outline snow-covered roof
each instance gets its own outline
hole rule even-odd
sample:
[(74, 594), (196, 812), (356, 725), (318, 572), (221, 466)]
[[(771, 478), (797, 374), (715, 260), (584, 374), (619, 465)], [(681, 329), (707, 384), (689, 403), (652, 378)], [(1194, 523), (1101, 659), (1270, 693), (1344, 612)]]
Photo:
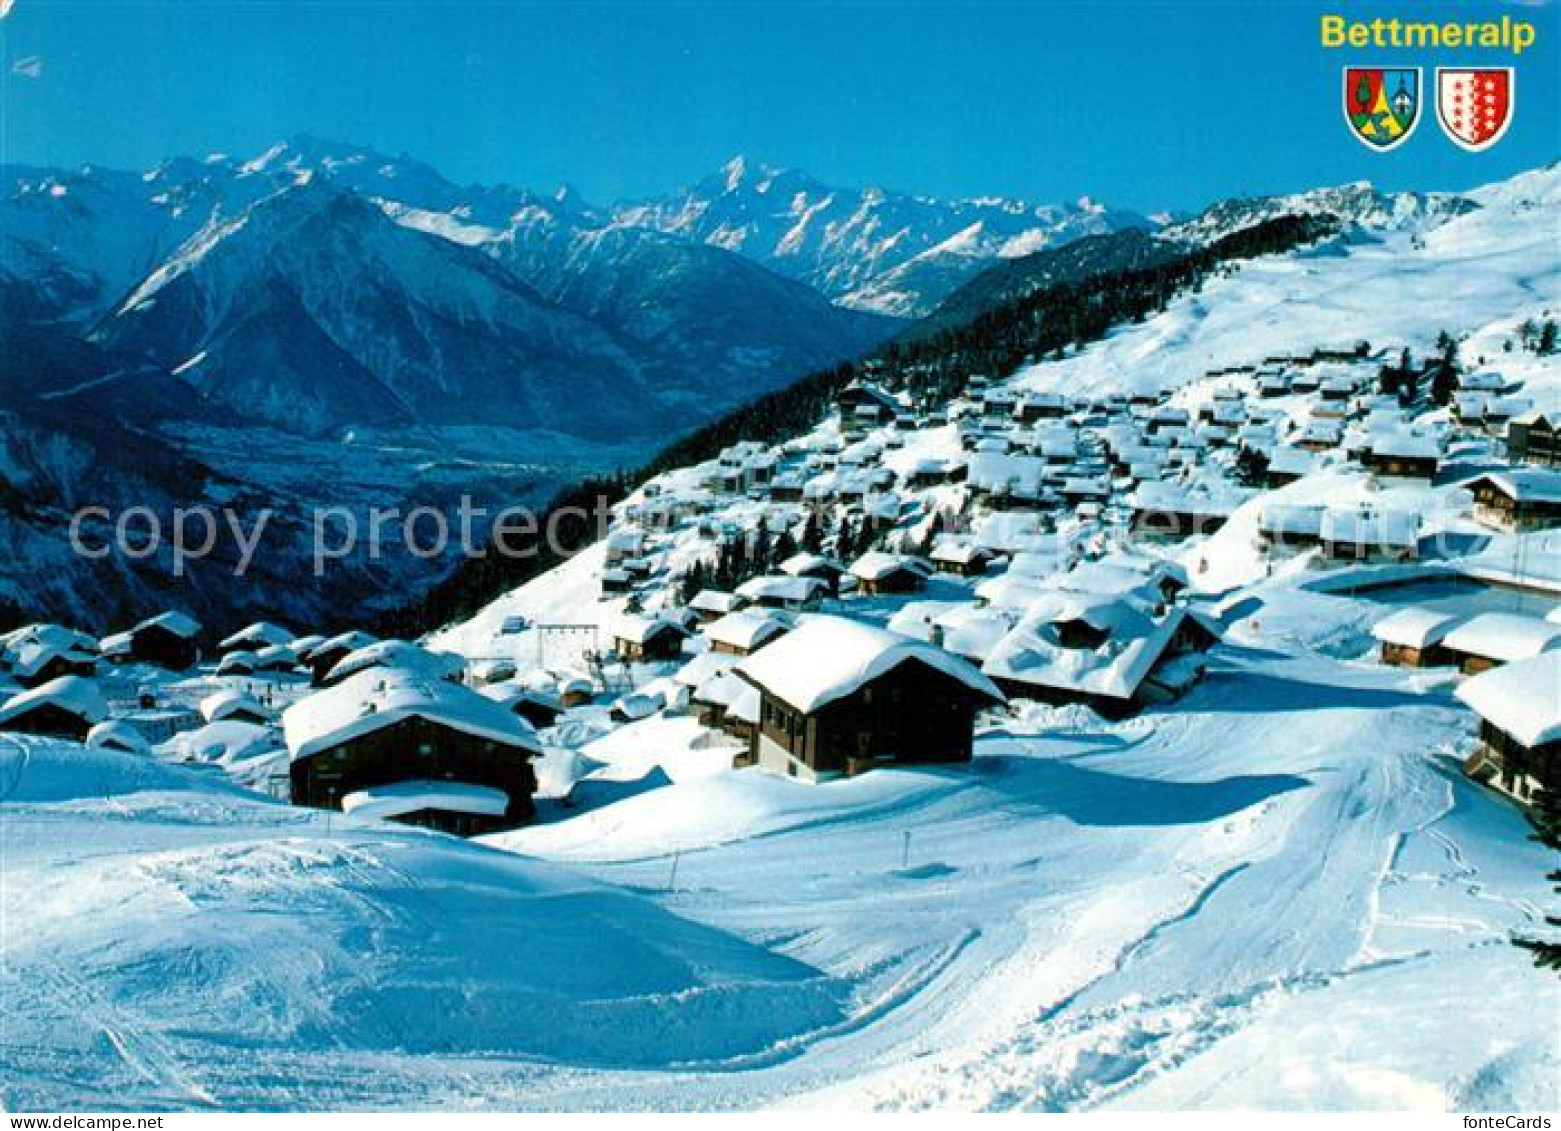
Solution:
[(397, 669), (370, 669), (356, 673), (340, 683), (302, 699), (284, 712), (282, 720), (285, 738), (293, 760), (302, 760), (329, 748), (415, 717), (532, 753), (541, 751), (531, 726), (498, 703), (462, 685), (434, 677)]
[(1484, 719), (1525, 746), (1534, 748), (1561, 740), (1561, 651), (1548, 651), (1539, 655), (1500, 666), (1470, 678), (1457, 688), (1455, 695)]
[(1305, 422), (1299, 436), (1306, 441), (1318, 443), (1335, 443), (1342, 437), (1343, 427), (1338, 420), (1330, 418), (1312, 418)]
[(258, 719), (269, 719), (273, 717), (272, 711), (250, 695), (234, 689), (216, 691), (200, 701), (198, 709), (205, 722), (216, 722), (239, 715), (248, 715)]
[(1045, 578), (1018, 573), (1011, 568), (998, 576), (985, 578), (977, 584), (974, 591), (977, 598), (987, 606), (1010, 609), (1025, 609), (1039, 596), (1051, 589), (1051, 581)]
[(288, 644), (294, 640), (294, 634), (282, 627), (273, 623), (261, 621), (252, 624), (236, 632), (219, 642), (218, 649), (227, 650), (245, 647), (252, 649), (265, 646)]
[(1263, 506), (1259, 515), (1259, 528), (1263, 533), (1318, 536), (1322, 526), (1323, 510), (1322, 506), (1302, 504), (1271, 503)]
[(1481, 371), (1463, 374), (1459, 379), (1458, 384), (1460, 389), (1473, 390), (1480, 390), (1489, 392), (1500, 391), (1506, 387), (1507, 382), (1505, 378), (1496, 372), (1488, 371)]
[(811, 712), (842, 698), (906, 662), (920, 662), (999, 702), (1004, 698), (996, 686), (969, 663), (934, 645), (841, 617), (817, 616), (803, 618), (795, 629), (733, 668), (740, 676), (802, 712)]
[[(1158, 622), (1134, 600), (1057, 591), (1036, 601), (1020, 621), (992, 650), (982, 669), (987, 675), (1020, 683), (1124, 699), (1131, 698), (1167, 648), (1186, 613), (1178, 607)], [(1081, 620), (1107, 636), (1097, 648), (1063, 645), (1058, 626)]]
[(185, 639), (192, 639), (200, 633), (201, 625), (193, 618), (179, 611), (168, 611), (142, 621), (129, 631), (133, 633), (148, 629), (156, 628)]
[(968, 565), (981, 559), (992, 557), (991, 551), (978, 545), (971, 538), (954, 535), (941, 536), (930, 554), (932, 561), (958, 565)]
[(1324, 541), (1349, 545), (1413, 548), (1419, 542), (1420, 516), (1415, 512), (1382, 510), (1367, 508), (1329, 508), (1323, 511), (1319, 533)]
[(1420, 649), (1438, 644), (1461, 622), (1461, 617), (1434, 609), (1417, 607), (1407, 607), (1395, 611), (1378, 621), (1372, 628), (1372, 635), (1378, 640), (1387, 644)]
[(1020, 614), (1010, 608), (984, 608), (963, 604), (957, 609), (938, 617), (935, 624), (943, 632), (943, 645), (948, 651), (978, 663), (984, 662), (1002, 639), (1012, 630)]
[(1532, 657), (1561, 643), (1561, 626), (1540, 618), (1511, 613), (1491, 612), (1477, 615), (1457, 626), (1443, 638), (1444, 646), (1458, 653), (1477, 656), (1508, 663)]
[(288, 669), (296, 666), (298, 661), (294, 647), (290, 644), (277, 644), (264, 647), (254, 653), (257, 668), (264, 668), (269, 670)]
[(662, 694), (640, 691), (627, 694), (614, 701), (611, 707), (612, 713), (632, 721), (650, 717), (665, 706), (665, 698)]
[(108, 706), (95, 680), (68, 674), (16, 695), (0, 706), (0, 726), (37, 707), (48, 703), (94, 724), (103, 720), (108, 715)]
[(1038, 457), (987, 452), (976, 452), (968, 462), (967, 482), (971, 488), (996, 493), (1008, 493), (1023, 496), (1037, 495), (1046, 469), (1045, 462)]
[(712, 677), (728, 670), (738, 662), (738, 657), (732, 654), (712, 651), (701, 652), (678, 670), (672, 677), (678, 684), (691, 688), (696, 688)]
[(762, 695), (756, 686), (744, 683), (726, 706), (727, 718), (752, 724), (758, 724), (762, 703)]
[(693, 688), (691, 696), (692, 701), (725, 707), (729, 706), (743, 691), (751, 686), (728, 669), (712, 674)]
[(854, 576), (865, 581), (876, 581), (906, 570), (924, 578), (933, 571), (927, 562), (914, 556), (889, 553), (881, 551), (868, 551), (852, 563), (849, 572)]
[(349, 630), (324, 639), (304, 651), (300, 651), (300, 655), (307, 659), (311, 659), (320, 654), (336, 651), (353, 652), (378, 642), (377, 638), (370, 634), (359, 630)]
[(743, 599), (732, 593), (715, 589), (702, 589), (689, 603), (690, 608), (701, 612), (721, 615), (733, 611), (742, 605)]
[(1108, 497), (1112, 491), (1109, 481), (1103, 477), (1081, 476), (1067, 478), (1062, 482), (1061, 490), (1064, 495), (1070, 495), (1100, 497)]
[(1561, 470), (1534, 467), (1504, 469), (1483, 473), (1464, 482), (1463, 486), (1472, 487), (1482, 482), (1489, 482), (1503, 494), (1519, 502), (1540, 502), (1561, 503)]
[(787, 631), (788, 626), (785, 621), (762, 609), (746, 609), (721, 617), (704, 627), (703, 634), (711, 641), (751, 651)]
[(1440, 459), (1442, 452), (1441, 440), (1438, 436), (1404, 431), (1394, 431), (1373, 436), (1371, 440), (1371, 450), (1374, 456), (1388, 458), (1417, 459)]
[(1276, 446), (1270, 454), (1268, 468), (1270, 474), (1304, 475), (1309, 473), (1315, 468), (1317, 461), (1316, 454), (1303, 449), (1287, 445)]
[(131, 723), (123, 719), (108, 719), (91, 727), (86, 736), (85, 743), (88, 747), (119, 750), (134, 753), (145, 753), (151, 751), (151, 745), (138, 729)]
[(1055, 538), (1042, 530), (1042, 516), (1034, 513), (1016, 512), (999, 512), (982, 515), (976, 519), (973, 533), (978, 544), (995, 552), (1008, 553), (1032, 549), (1045, 550), (1054, 544)]
[(133, 646), (135, 630), (126, 631), (110, 634), (101, 638), (98, 645), (99, 653), (103, 656), (109, 658), (122, 656), (129, 653)]
[(1553, 408), (1543, 409), (1536, 408), (1521, 414), (1513, 416), (1510, 422), (1527, 426), (1543, 424), (1553, 429), (1561, 428), (1561, 409)]
[(90, 635), (61, 625), (44, 623), (27, 625), (6, 634), (0, 641), (9, 652), (28, 645), (43, 645), (63, 649), (71, 649), (90, 652), (97, 649), (98, 641)]
[(646, 538), (644, 531), (634, 527), (618, 527), (609, 532), (605, 540), (608, 551), (623, 552), (633, 554), (639, 553), (644, 545)]
[(334, 683), (356, 673), (375, 668), (398, 669), (435, 678), (446, 679), (460, 675), (464, 671), (465, 661), (461, 656), (446, 652), (437, 652), (406, 641), (391, 639), (371, 643), (348, 653), (330, 669), (327, 678)]
[(1052, 582), (1056, 588), (1096, 596), (1131, 596), (1144, 602), (1155, 603), (1163, 597), (1162, 587), (1168, 582), (1184, 582), (1186, 578), (1181, 577), (1165, 563), (1145, 563), (1116, 558), (1078, 562)]
[(1144, 482), (1137, 487), (1130, 501), (1132, 506), (1139, 510), (1208, 516), (1229, 516), (1245, 499), (1246, 493), (1232, 490), (1218, 492), (1161, 482)]
[(503, 790), (488, 786), (451, 781), (410, 780), (391, 784), (371, 787), (344, 795), (341, 806), (345, 812), (362, 818), (389, 819), (419, 811), (426, 810), (494, 817), (502, 817), (509, 808), (510, 798)]
[(650, 617), (633, 614), (626, 614), (614, 619), (609, 632), (615, 638), (635, 644), (643, 644), (664, 632), (671, 631), (681, 635), (687, 635), (686, 630), (679, 624), (664, 617)]
[(51, 663), (58, 660), (68, 663), (89, 666), (95, 663), (95, 656), (74, 647), (39, 641), (28, 641), (15, 647), (11, 655), (10, 664), (13, 675), (22, 680), (28, 680), (44, 670)]
[(822, 593), (827, 586), (818, 578), (793, 577), (782, 575), (765, 575), (748, 580), (738, 587), (738, 594), (752, 601), (773, 600), (798, 603), (810, 600)]
[(790, 576), (798, 576), (818, 572), (838, 573), (843, 571), (844, 567), (837, 559), (820, 554), (804, 551), (791, 556), (779, 565), (780, 571)]

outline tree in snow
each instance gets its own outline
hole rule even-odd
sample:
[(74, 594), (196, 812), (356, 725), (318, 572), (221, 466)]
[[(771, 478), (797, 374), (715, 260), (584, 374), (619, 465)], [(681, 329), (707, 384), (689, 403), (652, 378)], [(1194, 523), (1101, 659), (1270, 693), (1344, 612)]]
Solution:
[[(1555, 851), (1561, 852), (1561, 792), (1547, 787), (1536, 796), (1533, 810), (1527, 815), (1535, 830), (1531, 838)], [(1535, 964), (1541, 967), (1561, 971), (1561, 939), (1553, 936), (1549, 938), (1521, 937), (1514, 940), (1516, 945), (1532, 952)], [(1547, 873), (1547, 879), (1556, 885), (1556, 891), (1561, 894), (1561, 867)], [(1547, 915), (1545, 921), (1552, 929), (1561, 929), (1561, 916)]]
[(770, 548), (767, 568), (773, 570), (797, 553), (798, 547), (796, 540), (788, 529), (782, 529), (780, 533), (776, 536)]
[(701, 560), (693, 563), (677, 578), (677, 591), (680, 604), (687, 606), (699, 592), (712, 586), (712, 570), (707, 562)]
[(804, 521), (799, 541), (802, 549), (810, 553), (817, 553), (822, 549), (824, 536), (822, 520), (818, 508), (810, 506)]
[(1445, 406), (1450, 403), (1457, 386), (1459, 370), (1458, 342), (1444, 329), (1436, 340), (1437, 357), (1431, 364), (1430, 398), (1436, 406)]
[(1238, 455), (1235, 467), (1236, 477), (1239, 484), (1248, 487), (1259, 487), (1264, 485), (1271, 461), (1267, 455), (1258, 449), (1243, 446)]

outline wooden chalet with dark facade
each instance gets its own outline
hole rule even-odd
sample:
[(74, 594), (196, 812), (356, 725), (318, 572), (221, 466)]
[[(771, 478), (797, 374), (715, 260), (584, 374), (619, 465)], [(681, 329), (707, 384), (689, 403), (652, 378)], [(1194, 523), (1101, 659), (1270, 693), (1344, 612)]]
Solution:
[(521, 824), (531, 819), (536, 782), (530, 759), (541, 751), (532, 727), (504, 706), (462, 685), (402, 671), (369, 668), (299, 702), (283, 713), (283, 728), (290, 754), (291, 801), (296, 805), (349, 811), (469, 836)]
[(960, 763), (971, 760), (975, 713), (1002, 700), (1002, 693), (971, 665), (936, 646), (847, 619), (821, 616), (805, 620), (798, 628), (742, 662), (732, 671), (760, 692), (759, 721), (746, 761), (808, 782), (853, 775), (883, 765)]
[(1473, 494), (1473, 514), (1478, 521), (1505, 531), (1516, 533), (1561, 527), (1561, 470), (1545, 468), (1520, 468), (1483, 474), (1463, 484)]
[(877, 551), (869, 551), (854, 562), (848, 571), (858, 582), (858, 592), (865, 596), (904, 594), (917, 592), (923, 589), (934, 570), (931, 564), (920, 558)]
[(864, 381), (854, 381), (842, 388), (835, 398), (843, 426), (860, 425), (876, 426), (886, 424), (895, 419), (902, 410), (900, 403), (891, 395), (873, 383)]
[(325, 685), (328, 676), (335, 666), (351, 654), (376, 643), (378, 639), (367, 633), (359, 631), (348, 631), (326, 639), (303, 653), (300, 658), (310, 668), (312, 684), (317, 687)]
[(681, 625), (663, 618), (652, 618), (629, 615), (624, 617), (613, 627), (614, 651), (625, 661), (644, 663), (672, 660), (678, 656), (688, 632)]
[(1421, 607), (1407, 607), (1391, 613), (1373, 626), (1371, 635), (1379, 641), (1381, 662), (1388, 665), (1418, 667), (1447, 666), (1455, 665), (1457, 660), (1453, 653), (1443, 646), (1446, 636), (1461, 623), (1461, 617)]
[(83, 742), (92, 728), (108, 716), (108, 705), (95, 681), (72, 675), (66, 675), (11, 697), (0, 708), (0, 731), (60, 738)]
[(1561, 685), (1561, 652), (1548, 652), (1527, 660), (1511, 663), (1471, 678), (1458, 688), (1456, 694), (1480, 719), (1479, 746), (1464, 765), (1467, 773), (1529, 803), (1541, 790), (1561, 788), (1561, 699), (1555, 692)]
[(1542, 412), (1531, 411), (1509, 419), (1506, 428), (1506, 446), (1509, 458), (1518, 462), (1547, 467), (1561, 467), (1561, 411)]
[(177, 672), (189, 670), (202, 658), (198, 642), (202, 626), (188, 615), (175, 611), (169, 611), (141, 622), (130, 629), (104, 638), (99, 644), (104, 658), (115, 663), (144, 663)]

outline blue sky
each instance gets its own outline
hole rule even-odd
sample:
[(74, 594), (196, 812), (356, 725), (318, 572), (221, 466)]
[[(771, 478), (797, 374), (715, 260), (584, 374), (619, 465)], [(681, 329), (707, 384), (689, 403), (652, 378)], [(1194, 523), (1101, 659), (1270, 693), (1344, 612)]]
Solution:
[[(503, 181), (543, 189), (567, 180), (598, 202), (686, 185), (739, 151), (841, 184), (871, 184), (942, 195), (1008, 195), (1049, 200), (1084, 195), (1143, 210), (1192, 207), (1222, 196), (1369, 178), (1387, 187), (1458, 188), (1561, 157), (1561, 13), (1554, 4), (1301, 2), (853, 3), (364, 3), (333, 0), (239, 3), (224, 0), (96, 3), (17, 0), (0, 26), (0, 159), (37, 163), (144, 167), (169, 154), (256, 153), (275, 140), (302, 132), (419, 156), (458, 181)], [(1339, 104), (1342, 66), (1374, 63), (1517, 66), (1517, 115), (1509, 135), (1485, 154), (1468, 155), (1445, 140), (1429, 114), (1412, 140), (1391, 154), (1370, 153), (1346, 133)], [(1330, 51), (1319, 47), (1318, 16), (1326, 10), (1362, 17), (1515, 17), (1539, 23), (1539, 44), (1519, 58), (1487, 51)]]

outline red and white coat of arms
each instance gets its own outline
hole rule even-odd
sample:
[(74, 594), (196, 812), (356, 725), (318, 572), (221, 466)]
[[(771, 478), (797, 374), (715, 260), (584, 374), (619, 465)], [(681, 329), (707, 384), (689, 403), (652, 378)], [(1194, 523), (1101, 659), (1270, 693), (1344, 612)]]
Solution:
[(1512, 120), (1515, 94), (1513, 68), (1484, 69), (1438, 68), (1436, 75), (1438, 117), (1445, 133), (1457, 144), (1467, 150), (1477, 152), (1493, 146), (1505, 134)]

